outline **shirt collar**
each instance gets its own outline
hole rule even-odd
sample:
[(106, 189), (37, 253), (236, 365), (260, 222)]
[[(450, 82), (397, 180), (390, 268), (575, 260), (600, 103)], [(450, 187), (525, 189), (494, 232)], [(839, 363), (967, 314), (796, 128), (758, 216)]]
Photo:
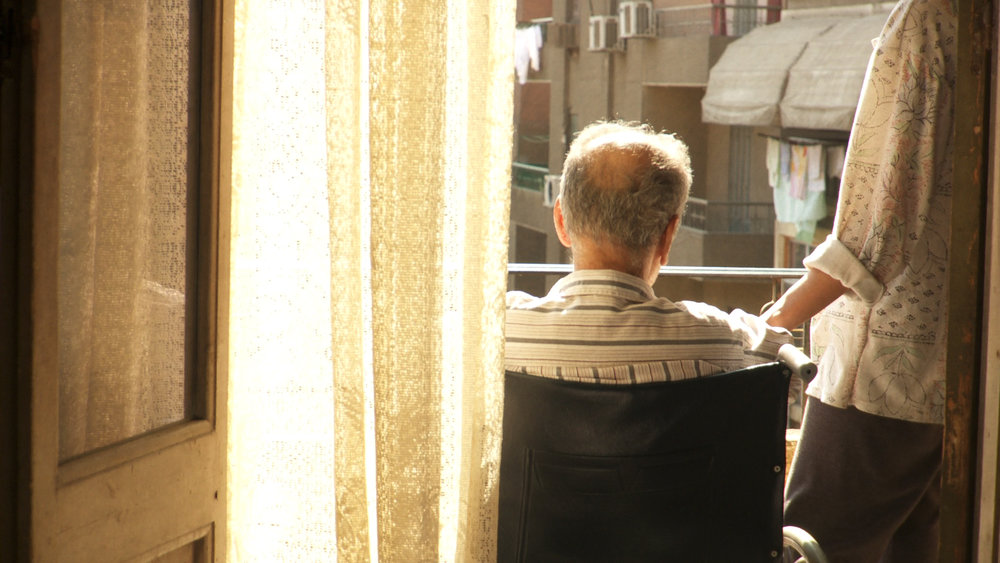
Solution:
[(577, 270), (559, 280), (553, 287), (551, 293), (565, 296), (580, 295), (611, 295), (634, 300), (644, 301), (654, 299), (655, 295), (649, 284), (640, 278), (615, 270)]

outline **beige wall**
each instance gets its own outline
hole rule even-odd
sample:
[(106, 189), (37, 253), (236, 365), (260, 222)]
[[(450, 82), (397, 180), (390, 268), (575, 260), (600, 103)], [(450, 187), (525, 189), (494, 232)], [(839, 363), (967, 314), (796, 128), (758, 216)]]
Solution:
[(707, 140), (708, 151), (706, 157), (706, 174), (692, 195), (714, 201), (726, 201), (729, 196), (729, 160), (730, 130), (729, 126), (710, 124), (704, 124)]
[(568, 93), (569, 112), (576, 114), (580, 126), (608, 117), (612, 93), (610, 89), (609, 72), (614, 64), (615, 55), (611, 53), (592, 53), (582, 49), (571, 55), (567, 69), (567, 79), (571, 86)]
[[(707, 171), (700, 182), (696, 181), (696, 185), (692, 191), (692, 195), (714, 201), (726, 201), (730, 199), (729, 189), (730, 167), (730, 125), (702, 124), (706, 141), (705, 167)], [(754, 129), (751, 137), (749, 202), (770, 202), (772, 198), (771, 189), (769, 185), (765, 158), (767, 139), (760, 134), (760, 130)], [(700, 117), (700, 105), (698, 109)]]
[(553, 14), (553, 0), (532, 0), (529, 2), (518, 2), (516, 17), (519, 23), (529, 21), (540, 18), (551, 17)]
[(706, 233), (704, 261), (704, 266), (743, 267), (769, 267), (773, 262), (773, 235), (769, 234), (754, 235), (750, 234)]
[(706, 85), (710, 68), (721, 55), (725, 48), (734, 38), (699, 35), (701, 36), (661, 37), (654, 40), (630, 39), (627, 46), (627, 53), (635, 53), (642, 61), (644, 72), (642, 79), (644, 83), (651, 85)]
[(767, 138), (761, 135), (759, 130), (754, 130), (752, 137), (752, 143), (750, 159), (751, 188), (750, 193), (750, 201), (755, 202), (768, 202), (773, 201), (772, 189), (769, 184), (766, 163), (766, 154)]
[(637, 40), (630, 40), (628, 45), (631, 52), (625, 53), (615, 53), (613, 61), (613, 79), (614, 91), (612, 100), (614, 114), (610, 117), (632, 121), (642, 119), (643, 97), (643, 66), (642, 47), (649, 41)]
[(773, 264), (774, 256), (773, 236), (765, 234), (759, 235), (704, 232), (682, 226), (677, 235), (671, 249), (669, 265), (676, 266), (739, 267), (768, 267)]
[(555, 232), (552, 215), (552, 208), (544, 206), (542, 193), (512, 187), (511, 194), (511, 222), (508, 257), (511, 262), (520, 261), (515, 252), (517, 242), (516, 237), (516, 225), (521, 225), (546, 234), (546, 243), (545, 254), (547, 263), (559, 263), (564, 261), (563, 251)]
[(518, 162), (546, 167), (548, 163), (549, 149), (547, 138), (550, 130), (550, 81), (530, 81), (523, 85), (515, 85), (514, 102), (514, 113), (516, 122), (514, 144), (514, 160)]
[(708, 180), (709, 154), (713, 152), (709, 145), (708, 128), (702, 123), (700, 101), (704, 94), (704, 88), (698, 87), (643, 87), (641, 120), (651, 125), (658, 130), (662, 130), (674, 133), (688, 145), (692, 161), (694, 180), (691, 193), (697, 197), (702, 197)]
[(704, 236), (701, 232), (682, 226), (679, 230), (672, 245), (668, 265), (673, 266), (698, 266), (703, 265), (704, 259)]

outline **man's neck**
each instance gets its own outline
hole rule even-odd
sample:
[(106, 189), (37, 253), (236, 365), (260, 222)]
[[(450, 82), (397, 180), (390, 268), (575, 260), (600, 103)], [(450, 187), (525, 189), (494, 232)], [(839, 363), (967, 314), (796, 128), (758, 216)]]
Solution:
[(574, 270), (614, 270), (638, 277), (644, 280), (648, 278), (647, 265), (644, 260), (638, 264), (631, 257), (629, 252), (615, 245), (605, 243), (601, 244), (590, 241), (583, 242), (578, 238), (573, 247), (573, 258)]

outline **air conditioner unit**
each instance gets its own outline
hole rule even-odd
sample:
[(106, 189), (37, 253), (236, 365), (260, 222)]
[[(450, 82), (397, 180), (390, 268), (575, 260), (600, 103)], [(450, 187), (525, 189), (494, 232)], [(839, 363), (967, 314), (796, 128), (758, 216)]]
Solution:
[(606, 51), (615, 50), (618, 45), (618, 18), (615, 16), (603, 15), (592, 15), (589, 20), (589, 51)]
[(651, 1), (624, 1), (619, 6), (619, 35), (622, 39), (633, 38), (647, 38), (656, 36), (656, 27), (655, 14)]
[(577, 34), (577, 26), (571, 23), (553, 22), (547, 23), (547, 43), (557, 48), (574, 49), (578, 47)]
[(543, 193), (543, 197), (544, 205), (548, 207), (553, 207), (558, 196), (559, 196), (561, 187), (561, 176), (557, 175), (547, 174), (545, 178)]

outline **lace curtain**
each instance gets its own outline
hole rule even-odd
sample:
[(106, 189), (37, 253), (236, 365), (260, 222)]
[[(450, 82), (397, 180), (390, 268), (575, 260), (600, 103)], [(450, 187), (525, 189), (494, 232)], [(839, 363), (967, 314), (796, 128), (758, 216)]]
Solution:
[(152, 0), (123, 3), (106, 0), (63, 2), (63, 43), (74, 47), (64, 51), (61, 61), (62, 83), (59, 226), (59, 456), (64, 460), (186, 418), (186, 379), (190, 373), (185, 354), (193, 328), (192, 273), (188, 268), (195, 225), (186, 212), (194, 195), (197, 158), (197, 64), (193, 59), (197, 15), (186, 0)]
[(237, 1), (234, 121), (234, 164), (230, 342), (230, 490), (229, 559), (237, 561), (494, 561), (495, 523), (502, 388), (502, 335), (511, 137), (514, 0), (335, 0), (304, 2)]

